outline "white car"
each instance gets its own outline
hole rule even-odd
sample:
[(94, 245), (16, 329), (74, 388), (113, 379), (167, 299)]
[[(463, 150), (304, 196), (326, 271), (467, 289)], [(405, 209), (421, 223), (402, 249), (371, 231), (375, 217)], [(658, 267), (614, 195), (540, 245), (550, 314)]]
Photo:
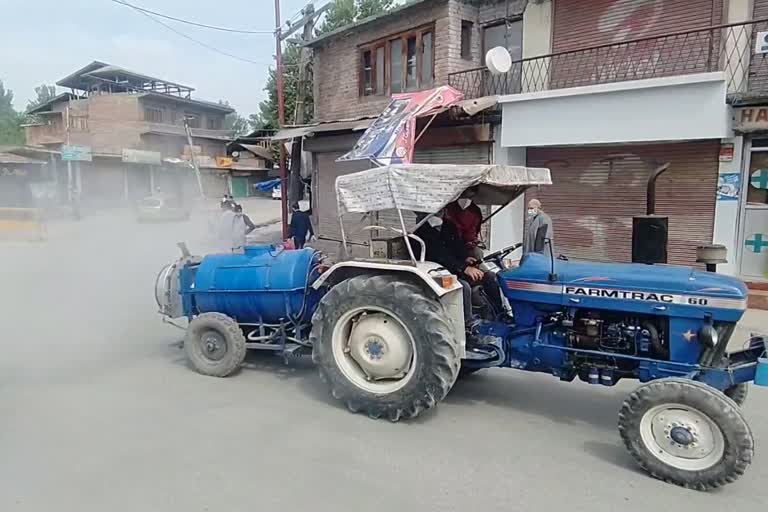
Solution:
[(275, 200), (280, 200), (282, 197), (281, 187), (282, 186), (278, 185), (272, 189), (272, 199)]

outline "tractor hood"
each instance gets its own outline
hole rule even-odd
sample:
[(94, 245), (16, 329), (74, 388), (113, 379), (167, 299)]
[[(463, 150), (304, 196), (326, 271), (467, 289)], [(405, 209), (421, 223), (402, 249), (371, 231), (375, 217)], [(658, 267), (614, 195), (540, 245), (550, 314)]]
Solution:
[(519, 267), (501, 272), (503, 285), (515, 299), (553, 304), (569, 305), (645, 313), (697, 318), (710, 314), (717, 320), (728, 321), (738, 321), (746, 308), (747, 290), (743, 282), (733, 277), (695, 270), (687, 266), (605, 263), (555, 260), (556, 281), (550, 281), (551, 261), (547, 255), (530, 254), (523, 258)]
[(699, 296), (713, 297), (743, 301), (747, 299), (747, 289), (743, 282), (736, 278), (720, 274), (695, 270), (689, 267), (658, 264), (653, 265), (639, 264), (599, 263), (572, 261), (559, 261), (557, 267), (559, 276), (565, 286), (581, 286), (645, 291), (663, 294), (693, 294)]

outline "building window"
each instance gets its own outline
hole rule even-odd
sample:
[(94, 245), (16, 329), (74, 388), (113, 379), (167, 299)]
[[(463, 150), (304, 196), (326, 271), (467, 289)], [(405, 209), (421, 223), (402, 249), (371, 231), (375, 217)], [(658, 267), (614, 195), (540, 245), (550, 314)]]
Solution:
[(509, 21), (484, 27), (483, 34), (483, 46), (482, 53), (483, 55), (489, 50), (494, 47), (501, 46), (507, 49), (512, 57), (512, 62), (522, 60), (522, 43), (523, 23), (521, 19), (514, 21)]
[(223, 124), (222, 119), (218, 117), (214, 117), (214, 118), (209, 117), (207, 120), (207, 128), (210, 130), (221, 130), (223, 126)]
[(472, 40), (473, 22), (464, 20), (461, 23), (461, 58), (465, 60), (472, 60)]
[(148, 107), (144, 107), (144, 121), (148, 122), (157, 123), (163, 123), (163, 109), (155, 107), (150, 107), (146, 106)]
[(370, 44), (360, 48), (360, 96), (385, 95), (414, 91), (432, 87), (434, 83), (434, 32), (432, 28), (424, 28), (405, 33)]
[(201, 120), (199, 114), (192, 113), (186, 112), (184, 115), (190, 128), (201, 128)]

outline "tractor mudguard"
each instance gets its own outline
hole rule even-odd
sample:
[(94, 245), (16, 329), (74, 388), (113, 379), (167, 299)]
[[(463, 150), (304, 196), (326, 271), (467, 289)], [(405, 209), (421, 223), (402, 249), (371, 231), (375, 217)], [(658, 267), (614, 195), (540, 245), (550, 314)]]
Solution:
[(345, 280), (358, 275), (369, 274), (402, 274), (404, 279), (418, 284), (428, 293), (438, 299), (445, 309), (454, 329), (456, 339), (459, 345), (460, 355), (463, 359), (466, 355), (466, 337), (463, 307), (463, 299), (462, 286), (452, 274), (435, 263), (427, 262), (421, 262), (414, 266), (410, 263), (384, 262), (376, 260), (352, 260), (338, 263), (322, 274), (312, 285), (312, 289), (319, 290), (325, 287), (331, 287)]

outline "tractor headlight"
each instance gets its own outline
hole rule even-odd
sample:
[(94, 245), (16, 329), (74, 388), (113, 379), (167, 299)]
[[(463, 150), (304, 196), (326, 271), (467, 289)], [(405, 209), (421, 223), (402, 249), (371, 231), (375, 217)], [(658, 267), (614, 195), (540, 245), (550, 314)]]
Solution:
[(719, 339), (719, 335), (717, 331), (711, 324), (704, 325), (699, 331), (698, 337), (700, 341), (705, 347), (710, 348), (714, 348), (718, 343)]

